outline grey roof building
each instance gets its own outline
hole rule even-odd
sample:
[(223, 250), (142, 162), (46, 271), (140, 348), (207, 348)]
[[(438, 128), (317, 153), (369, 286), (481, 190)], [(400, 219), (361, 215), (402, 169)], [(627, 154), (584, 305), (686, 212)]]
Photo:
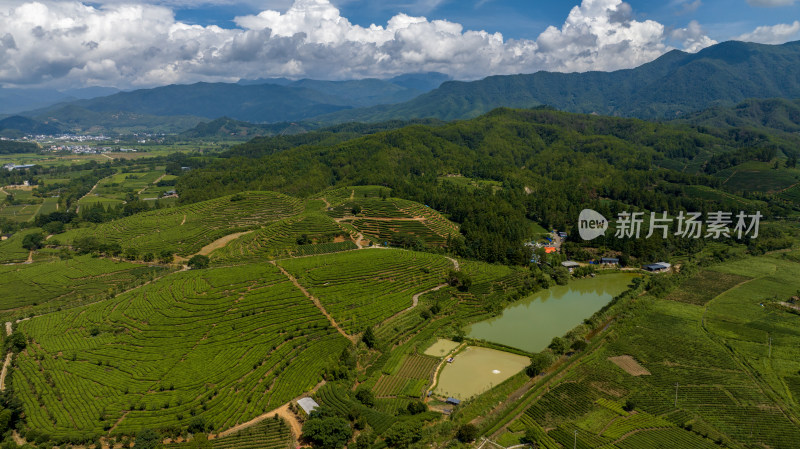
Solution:
[(297, 403), (303, 410), (307, 415), (311, 414), (315, 409), (319, 407), (319, 404), (311, 398), (306, 397), (298, 400)]

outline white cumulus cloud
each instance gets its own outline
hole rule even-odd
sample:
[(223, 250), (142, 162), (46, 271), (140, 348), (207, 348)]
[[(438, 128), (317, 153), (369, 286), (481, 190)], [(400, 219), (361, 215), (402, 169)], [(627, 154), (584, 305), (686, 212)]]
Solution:
[(683, 49), (689, 52), (696, 52), (711, 45), (718, 43), (718, 42), (708, 37), (698, 22), (693, 19), (686, 28), (682, 28), (671, 31), (671, 37), (677, 41), (681, 42)]
[(202, 81), (233, 81), (243, 78), (281, 76), (332, 79), (386, 77), (408, 72), (439, 71), (460, 79), (473, 79), (494, 74), (528, 73), (540, 70), (565, 71), (610, 70), (633, 67), (652, 60), (672, 48), (667, 42), (680, 42), (680, 48), (693, 52), (714, 43), (694, 21), (685, 29), (667, 31), (663, 25), (653, 20), (637, 20), (630, 5), (620, 0), (586, 0), (571, 10), (563, 25), (549, 27), (534, 39), (505, 39), (501, 33), (464, 29), (462, 25), (446, 20), (435, 20), (399, 13), (382, 25), (360, 26), (352, 23), (328, 0), (295, 0), (286, 10), (265, 9), (262, 13), (235, 18), (236, 28), (191, 25), (177, 21), (171, 8), (146, 3), (128, 4), (112, 0), (97, 7), (73, 1), (34, 1), (4, 3), (0, 0), (0, 84), (71, 86), (90, 85), (145, 86)]
[(794, 4), (796, 0), (747, 0), (748, 4), (754, 6), (765, 7), (769, 7), (786, 6)]
[(733, 39), (737, 40), (769, 44), (781, 44), (796, 39), (800, 34), (800, 21), (795, 21), (790, 24), (779, 24), (772, 26), (763, 26), (757, 27), (754, 31), (740, 35)]

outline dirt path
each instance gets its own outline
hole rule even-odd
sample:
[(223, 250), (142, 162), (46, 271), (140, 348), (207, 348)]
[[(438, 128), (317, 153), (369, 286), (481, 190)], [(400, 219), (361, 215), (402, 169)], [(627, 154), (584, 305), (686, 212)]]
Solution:
[(183, 226), (185, 224), (187, 217), (186, 213), (185, 215), (184, 213), (182, 221), (180, 225), (181, 226)]
[(325, 208), (328, 209), (332, 207), (328, 200), (324, 197), (319, 198), (325, 203)]
[(467, 343), (461, 343), (461, 344), (444, 356), (440, 362), (437, 366), (432, 376), (432, 381), (431, 385), (427, 389), (425, 395), (425, 402), (429, 401), (432, 397), (427, 394), (432, 391), (437, 386), (439, 373), (445, 364), (447, 364), (447, 359), (465, 347)]
[(207, 256), (212, 252), (217, 249), (225, 247), (228, 243), (244, 235), (252, 233), (254, 231), (246, 231), (227, 235), (203, 247), (196, 255), (203, 255)]
[(91, 195), (98, 186), (100, 182), (107, 178), (101, 178), (92, 188), (92, 189), (79, 199), (75, 204), (77, 204), (76, 211), (76, 213), (79, 212), (80, 206), (78, 203), (83, 199)]
[(735, 175), (738, 173), (738, 170), (734, 170), (732, 174), (727, 177), (721, 184), (724, 185)]
[(5, 380), (7, 376), (8, 370), (10, 366), (12, 358), (12, 353), (7, 353), (4, 363), (0, 372), (0, 391), (5, 391)]
[(111, 434), (128, 415), (130, 411), (126, 411), (115, 423), (110, 429), (108, 432), (108, 435), (112, 435)]
[[(6, 357), (1, 370), (0, 371), (0, 391), (5, 391), (5, 382), (11, 362), (12, 358), (12, 354), (10, 351), (6, 356)], [(8, 337), (12, 335), (13, 331), (12, 324), (11, 322), (6, 322), (5, 325), (6, 336)]]
[(446, 256), (447, 259), (451, 261), (454, 265), (454, 270), (456, 271), (460, 271), (460, 265), (458, 261), (456, 259), (449, 257)]
[(163, 179), (166, 175), (166, 173), (164, 173), (151, 183), (142, 188), (137, 194), (140, 195), (151, 186), (154, 185), (155, 185)]
[(291, 430), (295, 446), (297, 448), (297, 442), (302, 434), (302, 426), (295, 415), (289, 409), (289, 402), (279, 408), (259, 416), (245, 423), (240, 424), (218, 434), (213, 438), (222, 438), (253, 426), (267, 419), (272, 418), (276, 415), (282, 417), (289, 426)]
[(104, 153), (101, 153), (101, 155), (113, 161), (115, 159), (111, 157)]
[(334, 328), (342, 335), (354, 344), (357, 342), (357, 338), (346, 333), (328, 312), (317, 298), (312, 295), (298, 282), (296, 278), (289, 273), (282, 267), (276, 264), (274, 260), (269, 262), (276, 266), (305, 296), (309, 298), (320, 311), (324, 314)]
[(358, 249), (364, 249), (365, 247), (365, 245), (361, 242), (366, 239), (365, 238), (363, 234), (364, 233), (359, 232), (357, 235), (355, 242), (356, 245)]
[(416, 294), (412, 295), (412, 304), (411, 306), (396, 313), (381, 322), (379, 326), (381, 326), (398, 317), (399, 316), (412, 310), (417, 306), (419, 302), (419, 298), (423, 295), (435, 291), (437, 291), (449, 285), (445, 283)]

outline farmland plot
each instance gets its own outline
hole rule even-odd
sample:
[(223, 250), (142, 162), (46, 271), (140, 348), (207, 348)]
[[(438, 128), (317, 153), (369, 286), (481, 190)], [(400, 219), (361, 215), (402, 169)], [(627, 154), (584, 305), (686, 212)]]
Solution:
[(217, 431), (228, 428), (276, 408), (317, 384), (331, 357), (335, 358), (349, 342), (332, 329), (321, 312), (272, 265), (251, 265), (238, 267), (182, 272), (103, 302), (20, 322), (19, 329), (31, 339), (27, 349), (19, 356), (13, 384), (23, 401), (30, 426), (58, 436), (92, 435), (112, 429), (117, 433), (132, 434), (140, 429), (187, 425), (192, 418), (199, 415)]
[(452, 262), (445, 257), (424, 253), (391, 249), (367, 249), (356, 251), (314, 257), (283, 260), (279, 264), (292, 274), (313, 295), (319, 299), (327, 310), (348, 333), (358, 333), (366, 327), (377, 324), (412, 305), (412, 296), (441, 284), (447, 271), (453, 267)]

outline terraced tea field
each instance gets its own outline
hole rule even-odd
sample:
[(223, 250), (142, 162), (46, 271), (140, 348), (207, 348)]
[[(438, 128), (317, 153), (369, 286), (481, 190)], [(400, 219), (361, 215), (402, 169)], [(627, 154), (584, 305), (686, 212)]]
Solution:
[[(225, 437), (211, 440), (211, 447), (215, 449), (293, 449), (291, 433), (289, 428), (282, 420), (270, 419), (266, 419), (251, 427)], [(183, 446), (176, 445), (175, 448), (179, 448)]]
[(312, 295), (318, 298), (335, 320), (350, 334), (358, 333), (368, 326), (373, 326), (401, 311), (412, 306), (412, 296), (442, 283), (447, 272), (454, 267), (452, 262), (443, 256), (393, 249), (364, 249), (364, 250), (313, 257), (282, 260), (278, 263), (295, 277)]
[(46, 304), (49, 309), (73, 305), (77, 303), (105, 298), (109, 294), (164, 274), (167, 270), (161, 267), (149, 267), (145, 265), (114, 261), (88, 256), (82, 256), (67, 260), (59, 260), (29, 264), (0, 266), (0, 289), (3, 293), (0, 311), (14, 310), (21, 307)]
[(213, 253), (211, 257), (222, 261), (235, 261), (255, 259), (267, 259), (343, 251), (357, 248), (351, 235), (355, 231), (350, 231), (322, 213), (318, 212), (299, 215), (284, 219), (266, 226), (255, 232), (239, 238)]
[(439, 359), (432, 357), (421, 355), (409, 355), (404, 358), (402, 363), (395, 372), (381, 375), (373, 388), (376, 397), (381, 398), (405, 396), (411, 398), (417, 398), (421, 397), (426, 387), (431, 383), (434, 370), (439, 363)]
[[(350, 224), (359, 231), (379, 242), (397, 242), (404, 238), (420, 238), (426, 245), (443, 246), (447, 241), (448, 237), (458, 235), (458, 227), (437, 212), (418, 203), (400, 199), (393, 199), (366, 198), (347, 202), (335, 208), (329, 213), (333, 216), (339, 216), (341, 222)], [(354, 206), (361, 207), (361, 212), (356, 215), (352, 215), (351, 211)]]
[(301, 200), (274, 192), (248, 192), (183, 206), (147, 212), (95, 226), (69, 231), (58, 238), (63, 242), (72, 242), (77, 238), (95, 237), (105, 243), (118, 243), (124, 248), (137, 248), (140, 254), (151, 252), (157, 254), (166, 248), (182, 256), (187, 256), (195, 253), (208, 244), (226, 235), (257, 228), (299, 213), (303, 210)]
[(332, 328), (322, 313), (274, 266), (261, 264), (236, 267), (182, 272), (100, 303), (37, 317), (19, 324), (19, 330), (31, 340), (26, 350), (18, 356), (13, 385), (23, 402), (29, 425), (55, 436), (92, 435), (108, 432), (131, 435), (141, 429), (186, 425), (193, 417), (200, 416), (216, 431), (229, 428), (280, 406), (320, 382), (322, 370), (350, 343)]
[(330, 205), (326, 213), (341, 223), (346, 223), (381, 244), (385, 242), (395, 243), (404, 239), (418, 238), (423, 240), (426, 245), (441, 246), (445, 244), (449, 236), (459, 234), (459, 227), (436, 211), (419, 203), (399, 198), (381, 197), (381, 191), (386, 196), (390, 190), (376, 186), (362, 186), (358, 187), (337, 189), (319, 195)]
[(43, 231), (39, 228), (30, 228), (14, 233), (11, 237), (6, 240), (0, 241), (0, 263), (16, 263), (25, 262), (28, 258), (30, 251), (22, 247), (23, 240), (27, 234), (38, 233)]

